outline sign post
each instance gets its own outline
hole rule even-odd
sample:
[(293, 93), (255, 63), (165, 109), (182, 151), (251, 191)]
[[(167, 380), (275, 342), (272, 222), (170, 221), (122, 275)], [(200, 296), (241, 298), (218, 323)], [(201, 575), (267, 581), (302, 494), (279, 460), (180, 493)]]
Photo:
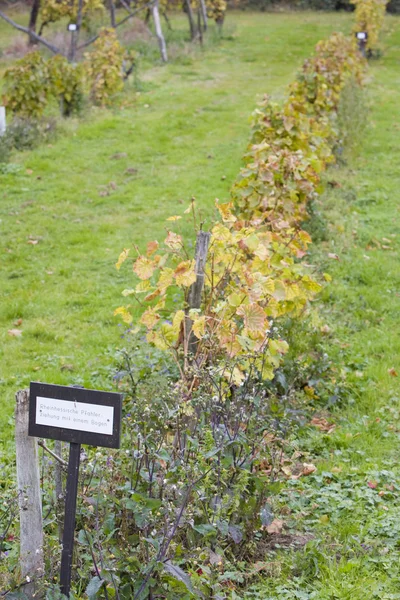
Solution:
[(366, 50), (368, 37), (368, 33), (364, 31), (359, 31), (361, 32), (356, 32), (356, 36), (358, 48), (364, 58), (367, 54)]
[(29, 436), (65, 441), (70, 443), (65, 505), (65, 512), (60, 575), (61, 591), (68, 599), (70, 592), (77, 497), (81, 444), (114, 448), (119, 448), (122, 410), (122, 394), (71, 387), (30, 382), (29, 424)]

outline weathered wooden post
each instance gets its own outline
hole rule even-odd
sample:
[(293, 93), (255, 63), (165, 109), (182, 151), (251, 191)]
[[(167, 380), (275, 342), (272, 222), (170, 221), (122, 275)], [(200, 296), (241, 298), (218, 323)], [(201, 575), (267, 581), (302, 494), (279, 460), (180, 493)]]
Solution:
[(0, 136), (4, 135), (6, 132), (6, 110), (4, 106), (0, 106)]
[(208, 26), (208, 21), (206, 4), (205, 0), (200, 0), (200, 7), (202, 15), (204, 27), (204, 31), (206, 31)]
[(185, 0), (185, 7), (187, 14), (189, 22), (191, 37), (191, 41), (194, 41), (197, 35), (197, 31), (192, 7), (190, 0)]
[(24, 593), (30, 598), (34, 598), (38, 586), (36, 581), (44, 575), (43, 548), (43, 532), (38, 447), (37, 438), (28, 437), (29, 407), (29, 389), (18, 391), (16, 397), (15, 422), (17, 483), (20, 517), (20, 565), (22, 577), (28, 582), (24, 589)]
[(159, 5), (158, 0), (152, 5), (152, 8), (151, 8), (155, 26), (156, 33), (158, 40), (160, 49), (161, 57), (164, 62), (168, 62), (168, 58), (166, 45), (162, 30), (160, 17), (159, 10)]
[[(195, 264), (196, 280), (190, 288), (188, 301), (189, 309), (199, 309), (201, 305), (202, 291), (203, 291), (205, 274), (205, 268), (207, 256), (211, 235), (209, 232), (200, 231), (197, 235), (195, 253)], [(192, 321), (187, 316), (186, 323), (186, 328), (188, 339), (188, 350), (190, 354), (195, 354), (197, 347), (198, 340), (192, 332)]]

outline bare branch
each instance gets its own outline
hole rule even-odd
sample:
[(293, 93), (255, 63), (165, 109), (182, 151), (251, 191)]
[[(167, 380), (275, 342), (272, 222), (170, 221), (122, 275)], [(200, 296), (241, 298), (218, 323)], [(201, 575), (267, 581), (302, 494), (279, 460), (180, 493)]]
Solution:
[[(116, 24), (115, 28), (117, 28), (126, 22), (140, 12), (144, 10), (153, 6), (156, 0), (152, 0), (144, 5), (136, 9), (129, 14)], [(79, 46), (78, 46), (77, 50), (79, 51), (95, 42), (99, 38), (99, 34), (97, 34), (91, 38), (87, 41)]]
[(55, 54), (65, 55), (59, 48), (58, 48), (43, 38), (39, 35), (25, 27), (18, 24), (6, 15), (0, 9), (0, 17), (16, 29), (26, 34), (37, 41), (43, 45)]
[(61, 457), (56, 454), (50, 449), (49, 449), (43, 441), (44, 440), (39, 440), (38, 443), (39, 447), (40, 446), (47, 452), (64, 467), (68, 467), (68, 463), (61, 458)]

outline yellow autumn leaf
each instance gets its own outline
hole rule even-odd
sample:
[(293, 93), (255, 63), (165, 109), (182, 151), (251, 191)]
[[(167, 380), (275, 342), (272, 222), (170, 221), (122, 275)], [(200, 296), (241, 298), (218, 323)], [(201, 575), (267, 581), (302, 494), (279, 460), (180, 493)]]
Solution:
[(166, 239), (165, 240), (165, 244), (170, 248), (173, 250), (179, 250), (183, 245), (182, 241), (182, 237), (178, 234), (174, 233), (176, 232), (169, 231)]
[(246, 294), (244, 293), (238, 294), (240, 293), (234, 292), (229, 295), (227, 299), (230, 306), (235, 307), (235, 308), (239, 306), (243, 303), (246, 298)]
[(233, 384), (237, 386), (241, 385), (245, 379), (245, 375), (242, 371), (238, 366), (236, 366), (232, 369), (226, 369), (223, 371), (223, 375), (230, 385)]
[(296, 283), (291, 283), (286, 286), (286, 300), (290, 301), (295, 299), (300, 296), (300, 292), (299, 287)]
[(130, 324), (131, 324), (133, 319), (131, 314), (127, 309), (126, 307), (122, 306), (117, 308), (114, 312), (114, 316), (116, 316), (120, 315), (125, 323)]
[(232, 234), (228, 227), (220, 223), (216, 225), (215, 225), (212, 230), (212, 238), (219, 241), (224, 242), (231, 242), (232, 240)]
[(275, 284), (273, 279), (272, 278), (268, 278), (263, 282), (262, 286), (264, 293), (271, 295), (274, 293), (275, 289)]
[(122, 264), (125, 262), (128, 257), (130, 250), (131, 249), (124, 249), (119, 256), (118, 260), (115, 266), (116, 266), (117, 270), (119, 270)]
[(140, 256), (135, 262), (133, 266), (133, 271), (137, 274), (140, 279), (145, 280), (150, 279), (154, 272), (157, 265), (153, 261), (148, 258), (144, 256)]
[(150, 307), (141, 315), (140, 322), (144, 325), (150, 330), (154, 328), (160, 318), (160, 317), (156, 312), (154, 308)]
[(184, 212), (184, 214), (189, 214), (194, 208), (196, 204), (194, 200), (192, 200), (190, 205), (189, 206)]
[(176, 221), (181, 219), (182, 217), (178, 215), (176, 216), (171, 216), (166, 219), (168, 221)]
[(148, 332), (146, 336), (147, 342), (153, 345), (160, 350), (164, 351), (168, 349), (170, 345), (167, 343), (166, 338), (162, 336), (159, 332), (152, 330)]
[(233, 206), (233, 202), (223, 203), (224, 204), (219, 204), (218, 199), (215, 204), (220, 214), (223, 221), (225, 222), (232, 223), (237, 221), (237, 220), (236, 216), (232, 213)]
[(238, 315), (243, 316), (244, 320), (245, 327), (249, 329), (252, 332), (260, 332), (264, 331), (265, 327), (266, 317), (264, 310), (257, 303), (253, 303), (248, 305), (243, 305), (238, 308), (237, 313)]
[(191, 285), (196, 281), (195, 264), (194, 260), (190, 261), (184, 261), (179, 264), (175, 270), (174, 274), (177, 285), (181, 285), (187, 287)]
[(173, 328), (179, 330), (180, 328), (180, 326), (185, 317), (185, 314), (183, 310), (178, 310), (175, 314), (172, 320)]
[(136, 285), (135, 289), (135, 293), (147, 293), (151, 288), (150, 282), (147, 280), (143, 281), (141, 281)]
[(124, 297), (135, 294), (136, 293), (134, 289), (124, 289), (122, 292), (122, 294)]
[(173, 283), (174, 272), (172, 268), (166, 267), (160, 272), (159, 278), (157, 284), (158, 289), (163, 293), (164, 293), (167, 288)]
[(202, 337), (204, 337), (206, 330), (206, 317), (204, 316), (200, 316), (194, 321), (192, 326), (192, 330), (194, 334), (198, 339), (202, 339)]
[(269, 342), (269, 349), (272, 355), (280, 354), (284, 354), (288, 352), (289, 346), (287, 342), (281, 339), (277, 340), (278, 339), (270, 339)]

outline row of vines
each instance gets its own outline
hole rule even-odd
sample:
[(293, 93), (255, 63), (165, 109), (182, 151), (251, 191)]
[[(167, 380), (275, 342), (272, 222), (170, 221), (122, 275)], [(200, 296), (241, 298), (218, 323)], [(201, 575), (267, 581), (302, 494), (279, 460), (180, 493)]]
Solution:
[[(128, 303), (116, 309), (126, 326), (127, 346), (121, 351), (116, 383), (125, 394), (122, 451), (108, 454), (90, 452), (82, 466), (82, 501), (77, 518), (77, 550), (74, 560), (73, 598), (137, 600), (160, 598), (189, 599), (193, 598), (238, 599), (260, 572), (268, 572), (268, 564), (261, 559), (266, 538), (278, 527), (273, 498), (282, 475), (283, 460), (299, 462), (286, 440), (296, 407), (307, 390), (287, 389), (280, 377), (280, 367), (289, 347), (284, 334), (286, 321), (298, 322), (309, 310), (313, 299), (330, 276), (316, 278), (306, 260), (311, 237), (304, 229), (309, 206), (322, 191), (322, 175), (342, 147), (344, 137), (339, 117), (341, 103), (346, 91), (362, 87), (367, 63), (356, 48), (355, 39), (337, 33), (317, 45), (314, 55), (307, 59), (280, 106), (266, 97), (253, 115), (251, 140), (228, 202), (216, 202), (215, 221), (206, 231), (193, 198), (184, 213), (168, 218), (169, 231), (163, 242), (151, 241), (143, 252), (136, 248), (122, 250), (116, 267), (123, 270), (131, 260), (135, 280), (122, 292)], [(37, 594), (55, 600), (61, 597), (54, 582), (59, 566), (60, 506), (53, 517), (46, 520), (46, 577), (39, 582)], [(53, 515), (54, 492), (50, 480), (44, 479), (44, 514)], [(187, 241), (180, 228), (185, 219), (193, 223), (194, 235)], [(312, 465), (297, 462), (298, 476), (308, 475)], [(17, 568), (9, 588), (20, 585)]]

